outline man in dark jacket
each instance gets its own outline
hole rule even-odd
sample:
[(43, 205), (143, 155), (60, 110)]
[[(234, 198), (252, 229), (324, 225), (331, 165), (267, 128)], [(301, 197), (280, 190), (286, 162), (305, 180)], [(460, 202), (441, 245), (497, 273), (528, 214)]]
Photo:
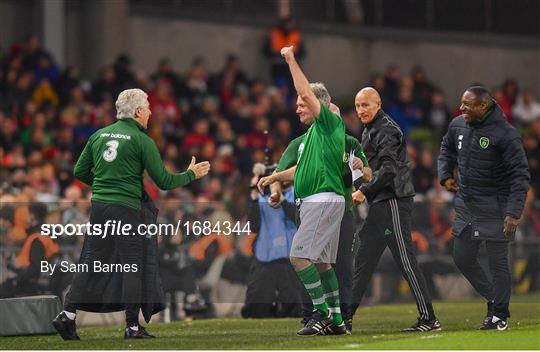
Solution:
[(401, 129), (381, 108), (381, 100), (377, 91), (370, 86), (359, 91), (355, 99), (355, 104), (357, 115), (365, 127), (362, 134), (361, 143), (373, 172), (372, 182), (362, 184), (353, 195), (353, 202), (359, 203), (367, 199), (370, 205), (368, 217), (359, 233), (360, 244), (355, 259), (355, 271), (353, 279), (353, 294), (351, 308), (353, 315), (358, 307), (384, 249), (388, 246), (404, 277), (407, 281), (417, 304), (420, 316), (415, 324), (403, 330), (411, 332), (423, 332), (441, 329), (441, 324), (436, 318), (424, 278), (414, 255), (415, 248), (411, 238), (411, 215), (413, 204), (414, 188), (411, 181), (411, 171), (406, 152), (406, 143)]
[[(76, 310), (105, 311), (101, 308), (106, 303), (115, 303), (119, 310), (126, 310), (126, 321), (125, 338), (145, 338), (152, 337), (138, 322), (139, 310), (152, 302), (152, 284), (145, 286), (144, 282), (156, 282), (157, 268), (157, 238), (150, 236), (152, 242), (146, 241), (146, 234), (138, 232), (144, 230), (144, 226), (154, 222), (157, 216), (157, 209), (145, 201), (147, 197), (143, 187), (143, 171), (147, 171), (152, 180), (162, 189), (171, 189), (183, 186), (206, 175), (210, 167), (209, 162), (195, 163), (194, 156), (188, 170), (182, 173), (172, 174), (165, 169), (156, 144), (145, 132), (151, 113), (146, 93), (139, 89), (129, 89), (120, 93), (116, 102), (117, 122), (98, 131), (90, 137), (74, 169), (74, 175), (92, 188), (92, 202), (89, 221), (93, 230), (86, 233), (79, 263), (85, 265), (87, 269), (76, 272), (64, 304), (64, 310), (51, 322), (64, 340), (78, 340), (75, 324)], [(104, 287), (107, 282), (102, 281), (104, 273), (112, 271), (121, 282), (121, 302), (110, 302), (107, 295), (112, 292)], [(120, 266), (126, 270), (96, 270), (96, 265)], [(114, 222), (123, 228), (120, 232), (112, 230), (109, 225)]]
[[(527, 162), (521, 139), (517, 131), (509, 124), (500, 108), (484, 87), (475, 86), (466, 90), (462, 97), (460, 109), (464, 113), (452, 121), (442, 141), (438, 163), (438, 177), (441, 184), (448, 190), (457, 193), (455, 200), (456, 219), (453, 227), (454, 241), (454, 259), (457, 266), (472, 285), (487, 301), (488, 312), (481, 330), (505, 330), (508, 326), (506, 321), (510, 314), (508, 309), (511, 290), (511, 280), (508, 262), (508, 241), (513, 239), (516, 228), (523, 209), (530, 178)], [(482, 240), (485, 240), (491, 275), (491, 282), (477, 260), (478, 249)], [(454, 177), (454, 170), (457, 166), (457, 182)]]

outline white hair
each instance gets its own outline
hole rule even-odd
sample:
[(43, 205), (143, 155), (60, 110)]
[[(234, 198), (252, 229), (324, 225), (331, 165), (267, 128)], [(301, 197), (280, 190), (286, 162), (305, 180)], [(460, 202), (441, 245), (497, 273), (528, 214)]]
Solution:
[(314, 82), (316, 83), (311, 83), (309, 84), (311, 89), (320, 103), (321, 103), (325, 106), (329, 108), (331, 100), (331, 97), (327, 89), (323, 83), (319, 82)]
[(143, 90), (135, 88), (136, 89), (128, 89), (121, 92), (118, 97), (115, 104), (117, 112), (116, 119), (130, 118), (135, 118), (135, 112), (137, 108), (145, 106), (147, 103), (147, 98), (148, 96)]

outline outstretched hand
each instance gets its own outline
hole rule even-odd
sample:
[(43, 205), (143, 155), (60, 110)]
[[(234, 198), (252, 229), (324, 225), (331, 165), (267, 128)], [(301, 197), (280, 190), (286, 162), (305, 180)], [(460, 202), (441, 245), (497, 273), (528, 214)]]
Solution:
[(352, 195), (352, 199), (354, 204), (359, 204), (365, 201), (365, 195), (361, 192), (363, 191), (357, 190)]
[(192, 170), (195, 174), (195, 179), (199, 179), (207, 175), (210, 169), (210, 163), (207, 161), (196, 163), (196, 158), (193, 156), (190, 164), (188, 168), (188, 170)]

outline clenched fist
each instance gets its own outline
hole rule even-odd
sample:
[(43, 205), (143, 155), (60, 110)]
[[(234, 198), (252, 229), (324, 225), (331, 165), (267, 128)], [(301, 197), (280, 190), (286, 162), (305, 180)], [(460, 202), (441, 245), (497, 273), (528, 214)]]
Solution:
[(190, 164), (188, 168), (188, 170), (192, 170), (195, 174), (195, 179), (199, 179), (207, 175), (210, 169), (210, 163), (207, 161), (196, 163), (196, 158), (193, 156)]
[(280, 52), (282, 56), (285, 60), (287, 62), (291, 61), (289, 60), (294, 60), (294, 48), (293, 46), (289, 46), (287, 47), (283, 47)]
[(454, 192), (458, 192), (459, 188), (457, 182), (452, 178), (448, 178), (448, 179), (444, 181), (444, 186), (447, 191)]
[(352, 199), (354, 204), (359, 204), (365, 201), (365, 196), (359, 189), (352, 194)]

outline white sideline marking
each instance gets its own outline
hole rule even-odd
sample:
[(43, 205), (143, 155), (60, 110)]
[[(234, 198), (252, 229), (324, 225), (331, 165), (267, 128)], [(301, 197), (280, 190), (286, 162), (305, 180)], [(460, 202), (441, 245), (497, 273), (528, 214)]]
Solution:
[(435, 335), (426, 335), (418, 337), (421, 339), (425, 339), (434, 338), (442, 337), (442, 335), (437, 334)]

